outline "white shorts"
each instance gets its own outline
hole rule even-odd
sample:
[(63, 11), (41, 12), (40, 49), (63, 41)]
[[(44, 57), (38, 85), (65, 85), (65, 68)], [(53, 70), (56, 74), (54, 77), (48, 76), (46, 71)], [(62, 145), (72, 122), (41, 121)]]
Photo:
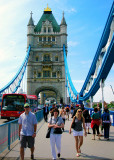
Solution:
[(73, 130), (73, 136), (83, 136), (83, 131), (77, 131)]
[(85, 123), (85, 127), (88, 128), (89, 128), (91, 123)]

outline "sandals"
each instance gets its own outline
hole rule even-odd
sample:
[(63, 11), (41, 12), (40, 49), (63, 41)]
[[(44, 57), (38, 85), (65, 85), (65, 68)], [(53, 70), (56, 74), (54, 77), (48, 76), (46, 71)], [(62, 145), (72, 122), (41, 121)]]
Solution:
[(80, 156), (78, 152), (76, 155), (78, 158)]
[(95, 138), (92, 138), (92, 140), (95, 140)]

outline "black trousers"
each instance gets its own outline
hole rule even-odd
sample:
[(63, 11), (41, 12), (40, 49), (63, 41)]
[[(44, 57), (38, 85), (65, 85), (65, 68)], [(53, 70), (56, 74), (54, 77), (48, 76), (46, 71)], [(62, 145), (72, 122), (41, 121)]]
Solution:
[(95, 124), (93, 127), (93, 134), (96, 134), (96, 130), (97, 130), (97, 134), (99, 134), (99, 126)]

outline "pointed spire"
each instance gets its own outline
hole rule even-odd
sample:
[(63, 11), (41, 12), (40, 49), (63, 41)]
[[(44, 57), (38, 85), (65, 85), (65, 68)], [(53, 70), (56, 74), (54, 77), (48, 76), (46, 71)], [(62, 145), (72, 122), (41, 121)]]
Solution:
[(34, 26), (34, 22), (32, 18), (32, 14), (33, 14), (31, 10), (31, 14), (30, 12), (31, 16), (29, 20), (28, 27), (30, 25)]
[(66, 21), (64, 17), (64, 12), (63, 10), (63, 15), (61, 23), (61, 25), (67, 25), (66, 22)]

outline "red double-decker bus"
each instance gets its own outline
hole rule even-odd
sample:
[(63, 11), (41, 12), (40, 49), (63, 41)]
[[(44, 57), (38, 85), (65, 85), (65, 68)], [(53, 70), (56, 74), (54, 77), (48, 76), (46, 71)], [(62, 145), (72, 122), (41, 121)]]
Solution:
[(30, 95), (22, 94), (10, 93), (12, 94), (8, 93), (10, 94), (3, 94), (2, 98), (1, 113), (1, 119), (9, 119), (7, 120), (18, 118), (20, 115), (21, 114), (24, 112), (24, 105), (25, 103), (29, 103), (30, 105), (30, 109), (32, 112), (36, 112), (38, 109), (38, 100), (36, 95)]

